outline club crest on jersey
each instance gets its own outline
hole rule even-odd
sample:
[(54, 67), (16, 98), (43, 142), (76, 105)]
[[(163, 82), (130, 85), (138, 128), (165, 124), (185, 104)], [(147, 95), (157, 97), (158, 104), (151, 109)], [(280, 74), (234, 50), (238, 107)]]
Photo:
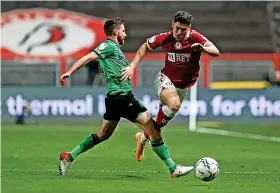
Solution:
[(176, 42), (174, 46), (175, 49), (179, 49), (183, 47), (182, 46), (181, 42)]
[(82, 14), (59, 9), (55, 10), (39, 8), (37, 9), (24, 9), (5, 12), (1, 14), (1, 26), (2, 36), (1, 51), (2, 57), (6, 54), (10, 56), (19, 56), (23, 57), (27, 56), (73, 56), (82, 55), (88, 52), (98, 43), (106, 39), (102, 29), (103, 29), (104, 19), (95, 18)]

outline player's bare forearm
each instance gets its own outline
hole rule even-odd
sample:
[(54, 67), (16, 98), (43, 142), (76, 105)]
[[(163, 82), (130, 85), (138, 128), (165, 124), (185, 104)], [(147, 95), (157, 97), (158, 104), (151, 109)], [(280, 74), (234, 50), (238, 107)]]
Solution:
[(92, 52), (88, 54), (76, 61), (71, 67), (68, 72), (70, 74), (74, 73), (76, 71), (85, 65), (90, 61), (97, 60), (98, 58), (98, 56), (93, 52)]
[(120, 81), (122, 82), (126, 81), (126, 80), (131, 78), (133, 76), (134, 72), (135, 69), (143, 57), (146, 55), (147, 51), (147, 45), (145, 42), (138, 50), (136, 53), (136, 54), (133, 60), (130, 64), (130, 65), (123, 69), (122, 69)]
[(146, 42), (138, 49), (138, 52), (137, 50), (136, 54), (133, 60), (130, 65), (131, 66), (134, 68), (136, 68), (136, 67), (144, 56), (146, 55), (148, 48)]
[(216, 57), (220, 55), (219, 51), (216, 47), (212, 42), (208, 42), (203, 46), (202, 50), (206, 53), (211, 56)]
[(68, 72), (68, 73), (72, 74), (73, 73), (79, 69), (83, 66), (85, 66), (83, 65), (87, 62), (82, 58), (78, 60), (70, 67), (70, 68)]

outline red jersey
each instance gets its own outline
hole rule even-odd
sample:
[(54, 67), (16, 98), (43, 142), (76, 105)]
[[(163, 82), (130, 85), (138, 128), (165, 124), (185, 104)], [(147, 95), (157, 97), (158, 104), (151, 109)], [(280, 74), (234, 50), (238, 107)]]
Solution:
[(191, 45), (195, 43), (199, 43), (203, 45), (208, 41), (204, 36), (195, 30), (191, 29), (189, 33), (189, 37), (183, 42), (179, 42), (173, 38), (173, 34), (172, 31), (159, 34), (147, 39), (147, 44), (150, 49), (154, 49), (160, 47), (166, 52), (164, 65), (163, 72), (173, 83), (176, 88), (188, 88), (194, 85), (199, 76), (199, 72), (200, 68), (199, 63), (201, 51), (192, 51)]

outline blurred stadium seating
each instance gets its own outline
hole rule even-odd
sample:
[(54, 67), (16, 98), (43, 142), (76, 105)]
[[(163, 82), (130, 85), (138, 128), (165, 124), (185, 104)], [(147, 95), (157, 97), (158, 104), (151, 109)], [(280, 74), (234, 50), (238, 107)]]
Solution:
[(269, 19), (266, 6), (266, 2), (229, 2), (225, 1), (207, 2), (178, 2), (174, 3), (173, 1), (167, 2), (117, 2), (83, 2), (83, 3), (71, 1), (67, 2), (63, 1), (57, 2), (40, 1), (40, 3), (36, 2), (2, 2), (2, 12), (15, 9), (41, 7), (53, 9), (58, 8), (80, 12), (99, 17), (108, 17), (119, 16), (124, 18), (126, 22), (129, 36), (126, 46), (122, 49), (127, 52), (133, 52), (145, 40), (156, 33), (166, 32), (170, 28), (172, 19), (175, 12), (181, 9), (188, 10), (195, 18), (193, 26), (216, 43), (220, 50), (225, 53), (269, 53), (273, 52), (272, 41), (272, 36), (269, 27)]
[(267, 6), (268, 13), (270, 25), (271, 33), (273, 41), (273, 46), (274, 52), (279, 53), (280, 53), (280, 2), (269, 2)]
[[(35, 2), (2, 2), (2, 12), (18, 9), (34, 8), (39, 7), (54, 9), (58, 8), (75, 11), (102, 18), (117, 16), (123, 17), (126, 22), (128, 37), (127, 43), (123, 48), (124, 52), (132, 53), (149, 37), (157, 33), (161, 33), (170, 29), (171, 21), (175, 12), (180, 9), (184, 9), (190, 12), (194, 17), (193, 27), (202, 33), (217, 45), (222, 53), (236, 53), (271, 54), (271, 56), (265, 55), (259, 59), (255, 60), (253, 55), (240, 59), (239, 55), (232, 55), (232, 57), (227, 57), (227, 61), (211, 61), (209, 68), (207, 60), (202, 60), (202, 72), (204, 80), (204, 87), (209, 86), (208, 82), (217, 81), (263, 81), (265, 77), (273, 77), (275, 68), (279, 65), (279, 56), (272, 53), (279, 53), (279, 29), (279, 3), (275, 2), (265, 3), (267, 2), (191, 2), (153, 2), (113, 2), (109, 3), (105, 2), (68, 2), (64, 1), (58, 2), (51, 1)], [(153, 61), (147, 60), (140, 66), (138, 79), (134, 81), (134, 87), (152, 87), (152, 78), (161, 65), (161, 55), (153, 57)], [(61, 64), (60, 60), (51, 60), (57, 64), (42, 68), (41, 71), (46, 71), (46, 76), (51, 69), (53, 78), (57, 78), (59, 74), (77, 58), (69, 58)], [(90, 75), (87, 69), (83, 69), (75, 75), (71, 81), (72, 85), (91, 85), (93, 81), (89, 81)], [(10, 86), (16, 84), (12, 82), (23, 82), (15, 79), (21, 76), (9, 76), (4, 72), (9, 72), (12, 67), (8, 65), (2, 65), (2, 86)], [(29, 73), (38, 78), (33, 78), (34, 83), (30, 80), (30, 85), (38, 84), (43, 85), (55, 85), (55, 81), (49, 76), (44, 80), (50, 83), (40, 83), (39, 78), (42, 72), (38, 72), (38, 66), (34, 68), (25, 67), (25, 72), (29, 68)], [(148, 72), (149, 76), (141, 77)], [(155, 52), (162, 52), (158, 48)], [(15, 61), (10, 61), (7, 63), (15, 63)], [(27, 62), (21, 62), (21, 66)]]

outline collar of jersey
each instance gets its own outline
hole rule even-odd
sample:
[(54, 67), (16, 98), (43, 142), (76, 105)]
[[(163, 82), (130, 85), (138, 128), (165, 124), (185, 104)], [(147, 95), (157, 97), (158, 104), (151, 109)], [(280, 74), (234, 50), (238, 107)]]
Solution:
[(112, 39), (108, 38), (107, 40), (109, 40), (117, 46), (120, 47), (119, 45), (115, 43)]

